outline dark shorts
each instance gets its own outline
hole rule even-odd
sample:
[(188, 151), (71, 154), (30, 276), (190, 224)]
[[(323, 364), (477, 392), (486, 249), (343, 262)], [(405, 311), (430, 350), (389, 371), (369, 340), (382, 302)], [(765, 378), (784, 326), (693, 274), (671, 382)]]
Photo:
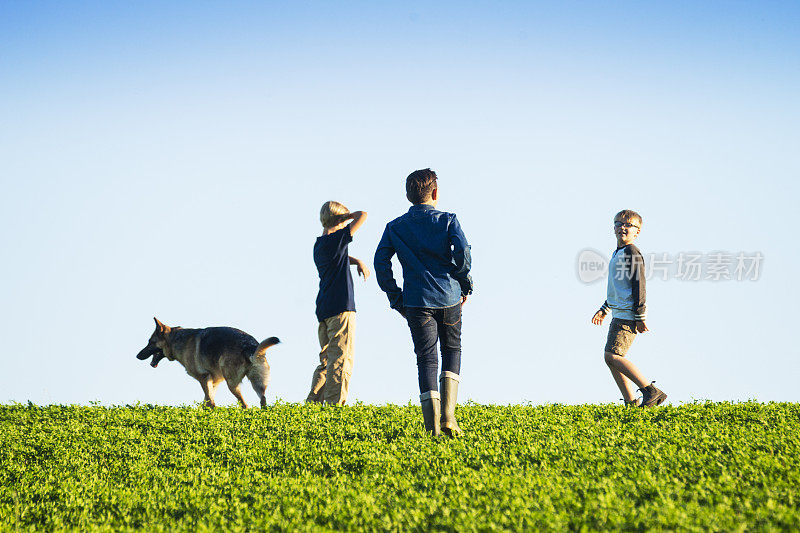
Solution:
[(613, 318), (611, 322), (609, 329), (605, 351), (621, 356), (625, 356), (636, 336), (635, 321), (631, 320)]

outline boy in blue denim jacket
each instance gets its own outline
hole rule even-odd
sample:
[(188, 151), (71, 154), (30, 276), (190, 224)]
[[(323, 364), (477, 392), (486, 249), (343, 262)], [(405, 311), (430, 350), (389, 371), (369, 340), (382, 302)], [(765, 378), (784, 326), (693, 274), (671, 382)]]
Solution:
[[(378, 285), (389, 297), (390, 306), (407, 319), (417, 359), (420, 398), (426, 430), (434, 436), (439, 436), (442, 431), (451, 438), (462, 433), (455, 419), (455, 408), (460, 377), (461, 349), (461, 309), (472, 289), (470, 248), (455, 214), (436, 210), (438, 199), (437, 175), (430, 168), (411, 172), (406, 181), (407, 198), (413, 204), (407, 213), (388, 223), (375, 253), (374, 266)], [(391, 259), (396, 253), (403, 269), (403, 289), (398, 288), (392, 272)], [(437, 351), (437, 339), (441, 345), (442, 356), (441, 395), (437, 389), (438, 356)]]

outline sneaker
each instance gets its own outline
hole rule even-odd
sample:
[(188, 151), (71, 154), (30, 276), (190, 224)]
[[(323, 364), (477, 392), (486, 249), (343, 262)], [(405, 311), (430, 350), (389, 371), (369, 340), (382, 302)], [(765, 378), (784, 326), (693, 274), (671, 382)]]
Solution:
[(620, 399), (625, 402), (624, 403), (626, 407), (632, 406), (633, 407), (639, 407), (641, 404), (641, 398), (636, 398), (630, 401), (628, 401), (623, 398)]
[(645, 407), (658, 406), (666, 400), (667, 394), (654, 386), (655, 380), (649, 385), (643, 389), (639, 389), (642, 393), (642, 400), (640, 406)]

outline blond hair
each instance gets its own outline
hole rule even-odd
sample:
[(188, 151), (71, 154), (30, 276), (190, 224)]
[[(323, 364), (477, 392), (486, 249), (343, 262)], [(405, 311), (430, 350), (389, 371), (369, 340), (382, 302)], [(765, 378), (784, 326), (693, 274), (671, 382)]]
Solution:
[(626, 221), (638, 220), (639, 227), (641, 227), (643, 222), (642, 217), (635, 211), (626, 209), (621, 211), (615, 215), (614, 220)]
[(327, 201), (322, 206), (320, 210), (320, 222), (324, 228), (330, 228), (339, 224), (343, 219), (342, 215), (346, 215), (350, 213), (349, 209), (339, 202), (333, 201)]

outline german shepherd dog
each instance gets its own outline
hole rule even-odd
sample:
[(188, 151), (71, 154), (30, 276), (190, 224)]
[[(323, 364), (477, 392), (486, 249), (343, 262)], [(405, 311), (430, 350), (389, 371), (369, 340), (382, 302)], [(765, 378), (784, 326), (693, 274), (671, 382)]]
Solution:
[(265, 392), (270, 378), (270, 368), (265, 355), (266, 350), (281, 341), (276, 337), (270, 337), (260, 343), (250, 335), (238, 329), (227, 327), (212, 327), (201, 329), (185, 329), (181, 327), (168, 327), (155, 318), (156, 327), (146, 346), (137, 355), (138, 359), (145, 360), (152, 355), (151, 365), (154, 369), (163, 358), (180, 361), (187, 373), (199, 381), (203, 389), (205, 406), (215, 407), (214, 401), (217, 385), (225, 379), (229, 389), (244, 409), (248, 407), (239, 389), (242, 381), (246, 375), (259, 397), (262, 407), (266, 406)]

